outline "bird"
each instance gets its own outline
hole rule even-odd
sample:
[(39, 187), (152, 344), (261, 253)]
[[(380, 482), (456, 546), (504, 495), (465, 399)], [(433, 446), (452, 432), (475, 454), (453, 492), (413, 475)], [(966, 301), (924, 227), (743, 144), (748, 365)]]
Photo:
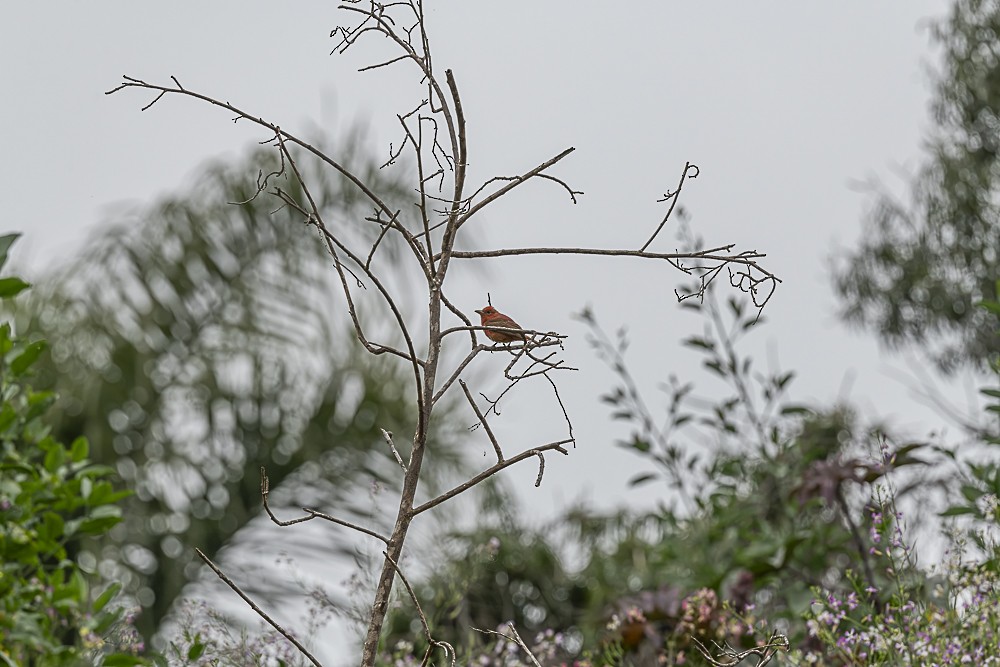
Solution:
[[(507, 329), (521, 329), (520, 325), (516, 323), (513, 319), (489, 305), (484, 308), (474, 311), (481, 316), (481, 322), (482, 326), (495, 326)], [(505, 343), (525, 340), (525, 334), (490, 329), (486, 329), (484, 332), (487, 338), (498, 343)]]

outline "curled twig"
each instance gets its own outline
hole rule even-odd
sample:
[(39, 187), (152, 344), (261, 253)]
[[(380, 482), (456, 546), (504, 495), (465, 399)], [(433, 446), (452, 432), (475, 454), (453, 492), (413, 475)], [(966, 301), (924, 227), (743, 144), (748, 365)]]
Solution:
[(659, 202), (671, 201), (670, 205), (664, 217), (653, 233), (640, 249), (640, 251), (645, 251), (654, 240), (669, 220), (678, 202), (680, 193), (687, 178), (697, 178), (700, 173), (699, 167), (687, 161), (675, 191), (667, 191)]
[(265, 469), (262, 465), (260, 470), (261, 476), (261, 490), (262, 500), (265, 511), (271, 520), (276, 524), (283, 527), (306, 522), (317, 518), (326, 520), (376, 538), (385, 543), (390, 540), (374, 531), (308, 508), (302, 508), (302, 512), (306, 512), (306, 516), (285, 521), (278, 519), (269, 506), (268, 498), (270, 490), (270, 482)]

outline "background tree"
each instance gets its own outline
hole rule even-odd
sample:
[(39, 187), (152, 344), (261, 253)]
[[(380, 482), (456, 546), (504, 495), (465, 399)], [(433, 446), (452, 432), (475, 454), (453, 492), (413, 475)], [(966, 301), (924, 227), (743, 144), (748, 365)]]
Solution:
[[(67, 442), (86, 435), (94, 460), (113, 467), (135, 494), (126, 501), (125, 522), (86, 548), (109, 580), (120, 581), (145, 609), (137, 624), (147, 638), (160, 628), (175, 599), (195, 574), (193, 545), (214, 556), (259, 514), (261, 466), (268, 466), (275, 508), (336, 505), (346, 516), (373, 519), (366, 485), (391, 473), (382, 436), (372, 426), (405, 432), (415, 421), (414, 408), (402, 395), (400, 371), (380, 358), (360, 356), (335, 314), (342, 306), (322, 242), (306, 230), (296, 213), (254, 196), (259, 178), (281, 169), (274, 151), (258, 148), (238, 161), (205, 166), (187, 190), (122, 215), (67, 266), (43, 278), (35, 295), (22, 309), (23, 324), (52, 342), (43, 373), (44, 382), (63, 397), (55, 408), (56, 433)], [(319, 208), (331, 218), (364, 215), (360, 196), (338, 175), (303, 160)], [(363, 134), (354, 131), (337, 144), (345, 162), (381, 188), (388, 201), (401, 196), (402, 188), (363, 151)], [(274, 553), (273, 526), (244, 531), (228, 558), (248, 573), (266, 565), (255, 553)], [(460, 467), (454, 432), (443, 419), (430, 432), (440, 460), (428, 482), (432, 486)], [(275, 577), (248, 577), (250, 590), (271, 600), (284, 599), (290, 584)], [(329, 559), (331, 547), (301, 535), (283, 535), (279, 543)], [(350, 541), (335, 545), (333, 553), (350, 564), (355, 555)], [(392, 237), (381, 245), (386, 257), (397, 258), (399, 246)], [(290, 193), (301, 193), (295, 182), (281, 183)], [(347, 600), (332, 597), (334, 604), (349, 606)], [(368, 227), (351, 233), (374, 234)]]
[(1000, 158), (1000, 3), (995, 0), (956, 0), (948, 20), (936, 26), (933, 33), (944, 54), (933, 106), (933, 117), (937, 125), (929, 144), (929, 158), (912, 184), (911, 203), (900, 202), (886, 191), (879, 191), (858, 247), (840, 259), (833, 282), (842, 302), (842, 318), (853, 324), (874, 331), (890, 348), (911, 344), (949, 373), (963, 366), (986, 370), (986, 360), (1000, 349), (1000, 344), (989, 329), (984, 311), (973, 306), (982, 299), (996, 299), (996, 277), (1000, 272)]

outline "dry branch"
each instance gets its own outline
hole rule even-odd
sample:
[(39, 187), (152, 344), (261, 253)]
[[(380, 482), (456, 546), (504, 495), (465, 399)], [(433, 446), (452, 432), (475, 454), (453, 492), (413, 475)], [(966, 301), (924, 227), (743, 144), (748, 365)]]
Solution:
[(288, 631), (275, 621), (247, 595), (206, 555), (200, 549), (196, 548), (196, 553), (214, 572), (224, 582), (248, 604), (253, 611), (276, 630), (298, 649), (305, 657), (318, 667), (322, 667), (319, 661)]

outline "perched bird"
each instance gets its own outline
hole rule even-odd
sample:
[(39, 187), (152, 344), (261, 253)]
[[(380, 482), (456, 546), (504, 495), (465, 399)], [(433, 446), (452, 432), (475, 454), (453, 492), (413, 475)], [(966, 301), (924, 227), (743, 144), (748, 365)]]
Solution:
[[(481, 326), (495, 326), (507, 329), (521, 329), (520, 325), (508, 316), (501, 313), (491, 306), (488, 306), (480, 310), (474, 311), (481, 315)], [(486, 329), (484, 332), (487, 338), (495, 342), (504, 343), (525, 340), (525, 335), (521, 333), (516, 333), (490, 329)]]

